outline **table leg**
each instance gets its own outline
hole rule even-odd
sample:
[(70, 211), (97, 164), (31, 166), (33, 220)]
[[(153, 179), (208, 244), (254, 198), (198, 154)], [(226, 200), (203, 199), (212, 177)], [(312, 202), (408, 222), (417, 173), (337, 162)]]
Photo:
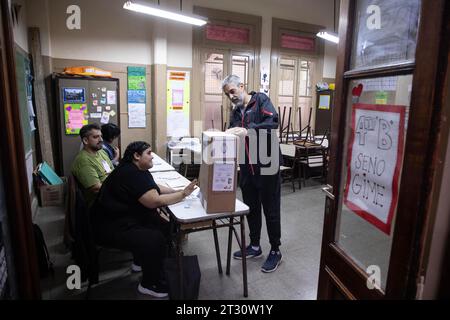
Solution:
[(233, 217), (230, 217), (230, 222), (228, 238), (228, 245), (227, 258), (227, 262), (226, 275), (230, 275), (230, 266), (231, 254), (232, 244), (233, 228)]
[(180, 295), (179, 297), (181, 301), (184, 297), (183, 282), (183, 265), (182, 260), (183, 254), (181, 246), (182, 246), (183, 231), (179, 230), (178, 229), (177, 238), (177, 263), (179, 275), (179, 283)]
[(218, 240), (217, 230), (216, 226), (216, 222), (214, 219), (212, 223), (213, 225), (213, 231), (215, 246), (216, 251), (216, 255), (218, 267), (219, 274), (222, 274), (223, 272), (221, 263), (220, 250)]
[(244, 297), (248, 297), (247, 276), (246, 252), (245, 237), (245, 225), (244, 216), (240, 216), (241, 234), (241, 244), (242, 244), (241, 248), (242, 258), (243, 278), (244, 293)]

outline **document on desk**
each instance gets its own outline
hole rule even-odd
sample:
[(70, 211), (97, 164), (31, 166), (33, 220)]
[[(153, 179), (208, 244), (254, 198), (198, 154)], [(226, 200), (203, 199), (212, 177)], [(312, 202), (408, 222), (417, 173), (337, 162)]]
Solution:
[(183, 179), (178, 179), (174, 180), (166, 180), (165, 182), (169, 188), (176, 189), (183, 188), (188, 185)]
[(156, 182), (157, 183), (175, 189), (179, 189), (183, 188), (189, 184), (189, 180), (184, 177), (177, 172), (175, 171), (168, 171), (164, 172), (158, 172), (152, 173), (153, 176)]

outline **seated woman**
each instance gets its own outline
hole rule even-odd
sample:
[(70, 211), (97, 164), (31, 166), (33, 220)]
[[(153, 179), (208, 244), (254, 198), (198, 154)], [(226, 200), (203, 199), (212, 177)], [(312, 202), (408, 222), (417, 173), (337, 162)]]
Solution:
[(102, 147), (108, 155), (111, 161), (116, 168), (119, 163), (120, 153), (118, 147), (112, 145), (115, 139), (119, 137), (121, 132), (119, 127), (112, 123), (108, 123), (101, 126), (102, 137), (103, 139), (103, 143)]
[(129, 144), (119, 165), (107, 178), (102, 185), (99, 195), (91, 211), (94, 228), (98, 244), (133, 252), (135, 264), (141, 265), (143, 274), (141, 282), (138, 287), (138, 292), (162, 298), (168, 296), (167, 289), (162, 281), (162, 273), (163, 259), (167, 256), (169, 229), (169, 223), (159, 215), (157, 208), (173, 204), (179, 202), (192, 193), (195, 188), (197, 181), (192, 181), (184, 190), (176, 191), (170, 188), (157, 185), (148, 169), (153, 166), (151, 148), (147, 142), (137, 141)]

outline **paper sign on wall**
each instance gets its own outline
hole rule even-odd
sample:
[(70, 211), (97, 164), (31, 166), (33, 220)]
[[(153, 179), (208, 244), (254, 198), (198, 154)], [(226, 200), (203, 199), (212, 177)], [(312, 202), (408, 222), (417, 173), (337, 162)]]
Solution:
[(87, 105), (83, 104), (65, 104), (64, 107), (65, 132), (68, 135), (78, 135), (80, 130), (84, 125), (88, 124), (88, 120), (86, 119), (88, 112)]
[(190, 98), (190, 73), (186, 71), (167, 71), (167, 136), (174, 137), (190, 136), (189, 127), (189, 122), (190, 112), (189, 108)]
[(327, 110), (331, 109), (330, 108), (330, 95), (320, 95), (319, 102), (319, 104), (318, 109)]
[(145, 128), (146, 126), (145, 104), (143, 103), (129, 103), (128, 106), (128, 121), (129, 119), (128, 127), (131, 128)]
[(347, 179), (344, 197), (344, 202), (348, 208), (387, 234), (391, 233), (391, 225), (398, 199), (399, 176), (404, 152), (405, 106), (391, 105), (380, 105), (354, 104), (352, 114), (352, 129), (348, 157)]

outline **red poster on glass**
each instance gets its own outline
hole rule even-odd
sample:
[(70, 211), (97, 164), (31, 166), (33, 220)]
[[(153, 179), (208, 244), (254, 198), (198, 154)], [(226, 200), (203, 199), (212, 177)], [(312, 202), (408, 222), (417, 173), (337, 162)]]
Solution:
[(249, 33), (250, 35), (249, 29), (216, 25), (207, 25), (206, 30), (206, 39), (211, 40), (240, 44), (249, 44)]
[(405, 120), (405, 106), (395, 105), (371, 105), (370, 104), (353, 104), (350, 143), (348, 149), (347, 178), (344, 196), (344, 204), (355, 213), (389, 235), (391, 231), (392, 218), (397, 207), (399, 179), (404, 150)]
[(315, 51), (315, 38), (297, 36), (293, 35), (283, 34), (281, 36), (281, 47), (284, 48), (295, 49), (305, 51)]

